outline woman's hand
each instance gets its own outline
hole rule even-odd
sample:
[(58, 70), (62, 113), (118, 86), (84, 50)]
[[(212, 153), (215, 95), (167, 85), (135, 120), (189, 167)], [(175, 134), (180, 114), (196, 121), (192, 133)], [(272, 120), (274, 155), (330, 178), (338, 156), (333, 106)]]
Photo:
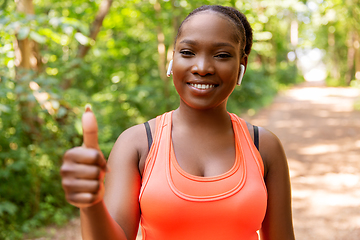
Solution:
[(81, 208), (89, 207), (101, 201), (104, 195), (104, 177), (107, 170), (106, 161), (102, 153), (99, 148), (98, 141), (98, 129), (95, 116), (88, 106), (82, 118), (83, 134), (83, 147), (76, 147), (69, 150), (64, 154), (62, 166), (60, 171), (62, 178), (62, 186), (64, 190), (67, 201), (74, 206)]

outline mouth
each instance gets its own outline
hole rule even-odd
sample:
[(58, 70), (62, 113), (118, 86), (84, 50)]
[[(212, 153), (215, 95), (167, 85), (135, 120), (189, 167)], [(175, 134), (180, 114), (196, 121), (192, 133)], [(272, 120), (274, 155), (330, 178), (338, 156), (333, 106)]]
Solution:
[(214, 88), (218, 85), (212, 84), (200, 84), (192, 83), (188, 83), (188, 85), (189, 85), (200, 90), (204, 90)]

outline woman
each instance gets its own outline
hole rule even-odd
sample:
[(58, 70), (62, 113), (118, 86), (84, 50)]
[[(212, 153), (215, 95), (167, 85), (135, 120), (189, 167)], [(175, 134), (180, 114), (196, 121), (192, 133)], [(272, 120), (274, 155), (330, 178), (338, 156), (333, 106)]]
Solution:
[[(292, 223), (290, 184), (287, 161), (280, 142), (275, 135), (263, 128), (257, 128), (234, 115), (227, 112), (226, 103), (235, 86), (240, 83), (246, 68), (252, 42), (252, 30), (245, 16), (233, 8), (218, 6), (203, 6), (193, 11), (181, 24), (175, 43), (173, 58), (169, 73), (173, 72), (173, 81), (180, 98), (179, 108), (149, 121), (149, 126), (138, 125), (128, 129), (122, 133), (114, 145), (107, 164), (98, 148), (97, 139), (97, 129), (94, 125), (95, 119), (88, 109), (83, 118), (84, 140), (85, 147), (74, 148), (66, 152), (61, 172), (63, 177), (63, 186), (68, 202), (80, 208), (83, 239), (135, 239), (140, 221), (144, 239), (258, 239), (257, 229), (262, 239), (282, 240), (294, 239)], [(104, 188), (102, 178), (109, 167), (106, 177)]]

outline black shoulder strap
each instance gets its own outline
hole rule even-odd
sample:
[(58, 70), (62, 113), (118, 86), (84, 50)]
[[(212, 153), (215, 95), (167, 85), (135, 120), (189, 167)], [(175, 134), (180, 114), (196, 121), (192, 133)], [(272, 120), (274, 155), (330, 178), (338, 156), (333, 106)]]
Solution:
[[(144, 123), (145, 127), (147, 136), (148, 143), (148, 147), (150, 151), (151, 146), (153, 141), (150, 127), (148, 122), (146, 122)], [(259, 133), (258, 128), (257, 126), (253, 126), (254, 130), (254, 144), (256, 147), (258, 151), (259, 149)]]
[(148, 142), (148, 146), (149, 150), (150, 150), (152, 143), (153, 139), (152, 138), (151, 130), (148, 122), (146, 122), (144, 123), (146, 130), (147, 138)]
[(253, 126), (254, 130), (254, 144), (256, 147), (259, 152), (259, 133), (258, 128), (257, 126)]

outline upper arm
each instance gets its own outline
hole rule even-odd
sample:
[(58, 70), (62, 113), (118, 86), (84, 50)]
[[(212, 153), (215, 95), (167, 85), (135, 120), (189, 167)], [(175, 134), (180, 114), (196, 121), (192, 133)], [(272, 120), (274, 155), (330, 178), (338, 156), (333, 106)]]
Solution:
[(260, 151), (266, 170), (264, 178), (268, 194), (268, 201), (266, 214), (260, 231), (262, 240), (290, 240), (294, 239), (294, 235), (292, 221), (291, 198), (291, 190), (289, 172), (286, 156), (282, 146), (278, 138), (271, 132), (263, 128), (259, 128), (260, 138)]
[(139, 161), (146, 150), (147, 154), (147, 142), (145, 129), (143, 125), (138, 125), (124, 131), (117, 140), (110, 154), (108, 161), (110, 172), (106, 174), (105, 189), (105, 193), (104, 200), (107, 208), (110, 214), (121, 227), (125, 233), (128, 239), (136, 239), (140, 216), (140, 209), (138, 200), (141, 184), (141, 176), (139, 170)]

